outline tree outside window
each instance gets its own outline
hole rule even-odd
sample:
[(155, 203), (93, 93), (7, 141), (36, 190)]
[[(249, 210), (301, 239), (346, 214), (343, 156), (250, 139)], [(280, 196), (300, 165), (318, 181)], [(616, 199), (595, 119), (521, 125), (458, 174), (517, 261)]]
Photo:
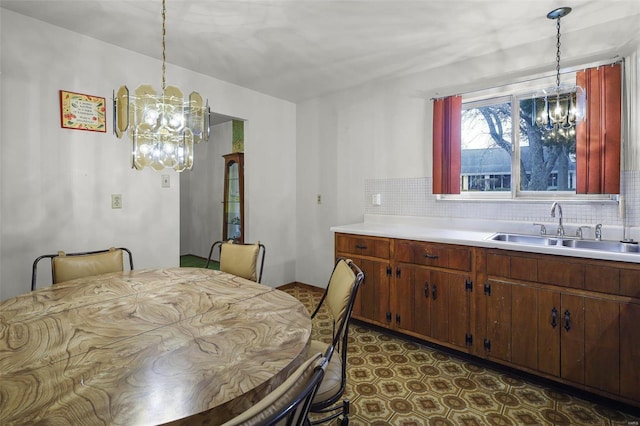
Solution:
[[(544, 108), (544, 99), (530, 96), (514, 96), (471, 102), (463, 104), (461, 121), (462, 125), (461, 176), (461, 192), (483, 191), (487, 192), (512, 191), (511, 184), (518, 184), (519, 191), (559, 191), (575, 193), (576, 153), (576, 138), (574, 129), (549, 131), (538, 125), (535, 120), (536, 112)], [(513, 121), (514, 116), (518, 117), (518, 126), (514, 130)], [(514, 153), (519, 154), (514, 162)]]

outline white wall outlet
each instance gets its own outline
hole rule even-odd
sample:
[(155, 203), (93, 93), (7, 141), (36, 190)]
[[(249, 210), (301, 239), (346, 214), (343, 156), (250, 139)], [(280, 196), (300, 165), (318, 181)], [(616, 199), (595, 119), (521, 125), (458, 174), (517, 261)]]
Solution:
[(375, 206), (380, 206), (381, 204), (381, 194), (373, 194), (372, 197), (372, 205)]
[(122, 195), (120, 194), (112, 194), (111, 197), (111, 205), (112, 209), (121, 209), (122, 207)]
[(322, 198), (321, 194), (318, 194), (317, 197), (317, 203), (318, 205), (322, 204)]
[(170, 175), (162, 175), (161, 178), (161, 187), (165, 188), (169, 188), (170, 186)]

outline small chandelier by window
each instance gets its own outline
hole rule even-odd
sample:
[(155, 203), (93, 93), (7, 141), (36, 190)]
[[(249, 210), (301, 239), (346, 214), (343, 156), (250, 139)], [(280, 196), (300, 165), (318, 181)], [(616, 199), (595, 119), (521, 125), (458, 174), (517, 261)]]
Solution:
[(140, 85), (132, 95), (126, 86), (122, 86), (113, 94), (114, 132), (119, 139), (128, 131), (132, 144), (132, 167), (138, 170), (149, 167), (157, 171), (167, 168), (172, 168), (179, 172), (192, 169), (194, 143), (209, 140), (209, 122), (210, 110), (208, 104), (204, 105), (202, 97), (196, 92), (192, 92), (186, 101), (179, 87), (165, 85), (166, 31), (166, 9), (165, 0), (162, 0), (162, 87), (159, 95), (151, 85)]
[[(561, 19), (573, 10), (569, 7), (563, 7), (553, 10), (547, 14), (547, 18), (556, 20), (557, 33), (556, 38), (556, 87), (546, 89), (534, 97), (534, 115), (537, 124), (546, 136), (556, 139), (561, 138), (570, 138), (575, 136), (575, 126), (584, 118), (585, 110), (585, 92), (583, 88), (577, 85), (569, 86), (560, 85), (560, 44), (561, 35), (560, 31)], [(538, 115), (535, 110), (541, 111)]]

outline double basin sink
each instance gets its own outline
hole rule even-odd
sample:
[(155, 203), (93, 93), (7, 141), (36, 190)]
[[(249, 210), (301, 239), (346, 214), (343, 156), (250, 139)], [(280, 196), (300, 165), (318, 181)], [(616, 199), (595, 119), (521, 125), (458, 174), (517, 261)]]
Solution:
[(629, 243), (614, 241), (590, 240), (575, 239), (571, 238), (540, 235), (529, 235), (506, 233), (497, 233), (488, 238), (491, 240), (527, 245), (556, 246), (560, 247), (598, 251), (621, 253), (635, 253), (640, 254), (640, 246), (636, 243)]

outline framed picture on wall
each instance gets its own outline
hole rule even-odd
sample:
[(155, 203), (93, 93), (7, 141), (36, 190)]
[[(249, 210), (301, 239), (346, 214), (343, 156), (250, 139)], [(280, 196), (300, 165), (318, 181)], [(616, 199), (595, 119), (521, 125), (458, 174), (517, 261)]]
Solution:
[(106, 119), (105, 115), (106, 107), (105, 98), (101, 97), (60, 90), (60, 102), (61, 124), (62, 128), (101, 132), (106, 132)]

